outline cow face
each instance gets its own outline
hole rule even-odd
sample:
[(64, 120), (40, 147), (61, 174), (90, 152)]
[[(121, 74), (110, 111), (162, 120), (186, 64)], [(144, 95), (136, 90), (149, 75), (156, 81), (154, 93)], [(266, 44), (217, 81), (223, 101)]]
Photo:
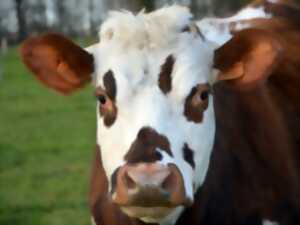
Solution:
[[(101, 149), (101, 156), (113, 201), (121, 206), (128, 215), (152, 222), (162, 218), (178, 206), (192, 205), (194, 193), (203, 182), (207, 171), (215, 133), (215, 125), (213, 105), (213, 98), (211, 94), (211, 73), (213, 54), (212, 45), (203, 39), (200, 32), (189, 22), (190, 15), (185, 8), (175, 7), (161, 10), (151, 14), (134, 17), (129, 14), (114, 14), (103, 26), (101, 32), (101, 42), (90, 49), (93, 53), (96, 70), (94, 76), (96, 89), (95, 93), (97, 100), (97, 142)], [(181, 17), (167, 21), (175, 12), (181, 13)], [(160, 21), (165, 21), (164, 27), (156, 27)]]
[(213, 106), (211, 91), (212, 78), (210, 77), (213, 59), (213, 49), (211, 44), (205, 41), (198, 30), (190, 23), (191, 16), (186, 8), (174, 6), (151, 13), (134, 16), (128, 13), (114, 13), (103, 25), (101, 31), (101, 41), (86, 51), (60, 35), (52, 34), (30, 39), (24, 43), (21, 51), (24, 62), (40, 81), (49, 87), (65, 94), (71, 93), (91, 80), (89, 74), (93, 74), (97, 104), (97, 143), (100, 147), (102, 163), (109, 185), (109, 191), (112, 201), (119, 205), (124, 212), (131, 217), (139, 218), (147, 222), (157, 222), (165, 219), (176, 218), (185, 206), (190, 206), (193, 202), (194, 194), (204, 181), (212, 148), (215, 130)]

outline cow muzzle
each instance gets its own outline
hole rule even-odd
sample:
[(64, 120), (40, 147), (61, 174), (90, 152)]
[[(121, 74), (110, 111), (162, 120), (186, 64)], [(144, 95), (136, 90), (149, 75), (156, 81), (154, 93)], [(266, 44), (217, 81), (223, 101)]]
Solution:
[(113, 202), (119, 205), (125, 213), (132, 217), (149, 217), (154, 216), (159, 217), (163, 217), (167, 214), (174, 208), (180, 206), (189, 206), (192, 204), (192, 200), (186, 197), (183, 178), (176, 165), (171, 164), (167, 166), (156, 163), (137, 163), (139, 164), (127, 165), (120, 168), (117, 174), (115, 192), (113, 195)]

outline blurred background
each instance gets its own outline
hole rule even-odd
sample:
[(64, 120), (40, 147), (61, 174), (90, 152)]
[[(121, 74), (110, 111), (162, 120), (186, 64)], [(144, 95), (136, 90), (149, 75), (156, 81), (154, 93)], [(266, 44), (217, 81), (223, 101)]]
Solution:
[(168, 4), (177, 3), (191, 7), (192, 12), (199, 18), (207, 15), (218, 14), (216, 15), (225, 14), (239, 7), (247, 2), (247, 0), (159, 0), (0, 0), (0, 37), (2, 37), (2, 45), (6, 38), (9, 43), (19, 41), (31, 34), (50, 30), (63, 33), (74, 36), (88, 36), (96, 34), (102, 21), (106, 16), (108, 10), (115, 9), (126, 9), (132, 11), (137, 12), (144, 8), (148, 11), (155, 9)]
[(69, 97), (61, 96), (41, 86), (23, 66), (18, 55), (19, 43), (28, 36), (51, 31), (63, 33), (84, 47), (96, 41), (99, 27), (110, 9), (126, 9), (137, 12), (144, 8), (149, 11), (167, 4), (177, 3), (189, 6), (197, 18), (212, 15), (224, 16), (228, 15), (247, 3), (248, 0), (94, 0), (0, 0), (0, 225), (90, 225), (90, 217), (87, 204), (87, 195), (89, 186), (89, 170), (95, 146), (96, 117), (95, 110), (95, 101), (92, 87), (88, 87)]

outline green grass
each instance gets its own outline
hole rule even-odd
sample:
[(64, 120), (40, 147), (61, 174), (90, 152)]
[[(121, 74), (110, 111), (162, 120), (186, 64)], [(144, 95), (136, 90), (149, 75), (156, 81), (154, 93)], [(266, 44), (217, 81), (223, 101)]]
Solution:
[(10, 49), (6, 55), (0, 55), (0, 181), (0, 225), (85, 225), (90, 224), (90, 217), (87, 202), (90, 163), (95, 144), (95, 103), (91, 86), (69, 97), (61, 96), (45, 88), (36, 81), (23, 66), (18, 55), (17, 49)]

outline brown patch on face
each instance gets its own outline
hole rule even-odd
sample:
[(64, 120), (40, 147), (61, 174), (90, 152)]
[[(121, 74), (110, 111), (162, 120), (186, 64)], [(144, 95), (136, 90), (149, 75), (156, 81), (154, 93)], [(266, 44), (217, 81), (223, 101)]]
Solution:
[(174, 57), (171, 55), (169, 55), (166, 60), (164, 64), (161, 67), (161, 71), (159, 75), (159, 87), (164, 94), (166, 94), (171, 91), (172, 87), (172, 77), (171, 77), (175, 61)]
[(110, 69), (104, 76), (103, 80), (107, 95), (115, 102), (115, 100), (117, 92), (117, 88), (116, 83), (113, 72)]
[(193, 88), (190, 93), (186, 100), (184, 110), (184, 114), (186, 117), (188, 121), (192, 121), (196, 123), (198, 123), (202, 122), (203, 118), (203, 114), (206, 109), (207, 109), (209, 102), (209, 97), (210, 89), (208, 84), (200, 84)]
[[(104, 125), (108, 127), (112, 126), (116, 119), (118, 110), (114, 100), (109, 96), (109, 94), (100, 87), (99, 86), (96, 90), (96, 94), (95, 94), (99, 102), (99, 105), (100, 117), (103, 117), (104, 123)], [(111, 95), (113, 92), (110, 93), (110, 94)]]
[(194, 170), (195, 168), (194, 153), (195, 152), (191, 149), (190, 148), (186, 142), (183, 147), (183, 154), (185, 161), (189, 163)]
[(167, 138), (163, 135), (159, 134), (154, 130), (153, 129), (148, 127), (143, 127), (139, 132), (136, 139), (131, 146), (128, 152), (125, 156), (124, 159), (129, 163), (147, 162), (148, 163), (157, 161), (162, 159), (162, 155), (157, 151), (157, 147), (158, 148), (163, 151), (164, 151), (171, 156), (173, 156), (171, 151), (170, 148), (170, 144)]

